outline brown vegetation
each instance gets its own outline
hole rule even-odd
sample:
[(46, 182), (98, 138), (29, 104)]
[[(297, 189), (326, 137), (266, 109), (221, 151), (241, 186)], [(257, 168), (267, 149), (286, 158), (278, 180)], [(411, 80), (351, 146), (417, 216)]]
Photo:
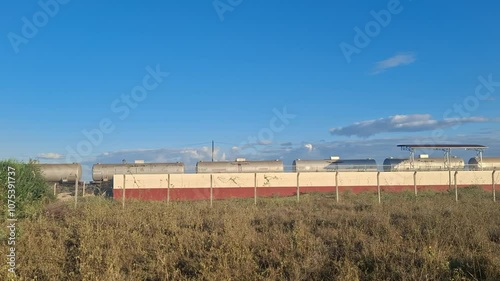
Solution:
[[(303, 195), (299, 204), (292, 198), (261, 199), (256, 207), (251, 200), (237, 200), (215, 201), (212, 208), (205, 202), (179, 202), (168, 205), (164, 202), (127, 202), (125, 210), (120, 203), (96, 197), (81, 203), (76, 211), (72, 206), (62, 202), (47, 207), (42, 214), (19, 222), (18, 253), (17, 266), (20, 279), (53, 280), (185, 280), (190, 279), (213, 280), (500, 280), (500, 204), (492, 202), (490, 194), (476, 189), (460, 190), (460, 200), (457, 204), (452, 193), (423, 193), (416, 199), (409, 193), (385, 194), (379, 205), (374, 194), (343, 194), (339, 204), (333, 196), (324, 194)], [(0, 275), (0, 280), (6, 274), (4, 270)]]

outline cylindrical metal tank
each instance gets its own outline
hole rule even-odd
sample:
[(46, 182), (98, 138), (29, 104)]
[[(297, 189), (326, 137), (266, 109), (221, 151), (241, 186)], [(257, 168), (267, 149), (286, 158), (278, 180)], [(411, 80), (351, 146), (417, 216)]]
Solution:
[(482, 160), (478, 157), (470, 158), (470, 159), (468, 163), (469, 170), (493, 170), (495, 169), (500, 170), (500, 157), (483, 157)]
[(336, 159), (332, 159), (324, 160), (304, 160), (298, 159), (293, 162), (293, 172), (320, 172), (343, 171), (377, 171), (377, 165), (375, 159)]
[(112, 181), (115, 174), (173, 174), (184, 173), (184, 164), (180, 162), (175, 163), (145, 163), (123, 164), (94, 164), (92, 172), (93, 181), (99, 182), (106, 181)]
[(76, 162), (72, 164), (33, 164), (40, 168), (41, 173), (45, 179), (49, 182), (58, 182), (73, 183), (82, 178), (82, 166)]
[[(410, 159), (392, 158), (385, 158), (383, 165), (383, 171), (406, 171), (415, 170), (430, 171), (449, 170), (445, 165), (444, 158), (414, 158), (414, 166), (413, 170), (410, 166)], [(450, 160), (450, 170), (463, 170), (465, 166), (464, 159), (457, 157), (451, 157)]]
[(271, 161), (247, 161), (244, 159), (238, 159), (235, 161), (207, 162), (199, 161), (196, 166), (197, 173), (246, 173), (269, 172), (283, 172), (283, 162), (279, 160)]

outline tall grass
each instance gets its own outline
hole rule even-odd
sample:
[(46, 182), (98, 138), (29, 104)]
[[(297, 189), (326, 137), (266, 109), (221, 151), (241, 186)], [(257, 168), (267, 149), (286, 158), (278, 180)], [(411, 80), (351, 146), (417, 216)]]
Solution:
[(15, 188), (15, 199), (16, 205), (15, 210), (17, 219), (32, 215), (39, 211), (43, 205), (49, 201), (54, 197), (51, 192), (49, 187), (42, 176), (39, 167), (30, 163), (24, 163), (13, 160), (2, 160), (0, 163), (0, 210), (1, 214), (5, 214), (7, 210), (7, 207), (9, 167), (14, 168), (14, 173), (11, 178), (15, 180), (14, 184)]
[(98, 198), (88, 199), (76, 209), (61, 202), (46, 207), (43, 214), (20, 222), (22, 230), (18, 239), (18, 273), (22, 280), (346, 280), (500, 280), (500, 204), (492, 202), (488, 193), (472, 189), (462, 191), (459, 203), (454, 202), (454, 194), (425, 192), (417, 199), (407, 194), (386, 194), (379, 205), (375, 193), (343, 194), (341, 203), (335, 203), (335, 197), (329, 194), (303, 195), (299, 204), (292, 199), (261, 199), (256, 207), (251, 200), (235, 200), (215, 201), (212, 209), (207, 202), (140, 202), (128, 201), (124, 210), (118, 202)]

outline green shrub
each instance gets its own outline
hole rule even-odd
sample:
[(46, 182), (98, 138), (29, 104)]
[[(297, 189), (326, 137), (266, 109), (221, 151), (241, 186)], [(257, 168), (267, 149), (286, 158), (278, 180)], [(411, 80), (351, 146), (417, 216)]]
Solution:
[[(0, 205), (0, 212), (7, 215), (9, 194), (12, 195), (12, 193), (8, 193), (9, 187), (9, 181), (15, 188), (15, 198), (10, 198), (15, 201), (15, 217), (19, 219), (36, 214), (44, 203), (53, 199), (53, 196), (48, 185), (43, 178), (39, 169), (37, 166), (30, 163), (24, 163), (14, 160), (2, 160), (0, 163), (0, 201), (2, 202)], [(14, 173), (9, 174), (9, 171)]]

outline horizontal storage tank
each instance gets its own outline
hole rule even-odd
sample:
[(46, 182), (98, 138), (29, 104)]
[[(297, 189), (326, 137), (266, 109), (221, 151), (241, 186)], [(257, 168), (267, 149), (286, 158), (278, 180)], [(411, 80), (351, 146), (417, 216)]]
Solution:
[[(449, 170), (445, 165), (444, 158), (430, 158), (426, 155), (423, 157), (414, 159), (414, 167), (415, 168), (411, 169), (410, 164), (410, 160), (406, 158), (405, 159), (395, 158), (385, 158), (383, 165), (383, 170), (387, 172), (388, 171), (402, 171), (417, 170), (430, 171)], [(465, 166), (465, 163), (463, 159), (458, 157), (452, 157), (450, 160), (451, 166), (450, 164), (451, 170), (463, 170)]]
[(234, 161), (208, 162), (199, 161), (196, 166), (197, 173), (247, 173), (270, 172), (283, 172), (283, 162), (279, 160), (271, 161), (245, 161), (247, 159), (239, 158)]
[(293, 162), (293, 172), (321, 172), (344, 171), (377, 171), (377, 165), (375, 159), (341, 159), (337, 157), (331, 157), (330, 159), (324, 160), (304, 160), (298, 159)]
[(77, 179), (81, 179), (82, 175), (82, 166), (76, 162), (72, 164), (33, 164), (39, 167), (42, 174), (46, 181), (51, 182), (55, 182), (74, 183)]
[(471, 170), (492, 170), (497, 169), (495, 170), (500, 170), (500, 157), (483, 157), (482, 160), (478, 157), (475, 157), (470, 159), (468, 163), (470, 171)]
[(93, 181), (99, 182), (104, 181), (112, 181), (114, 174), (173, 174), (184, 173), (184, 164), (180, 162), (174, 163), (145, 163), (123, 164), (97, 164), (93, 165), (93, 169), (92, 173)]

